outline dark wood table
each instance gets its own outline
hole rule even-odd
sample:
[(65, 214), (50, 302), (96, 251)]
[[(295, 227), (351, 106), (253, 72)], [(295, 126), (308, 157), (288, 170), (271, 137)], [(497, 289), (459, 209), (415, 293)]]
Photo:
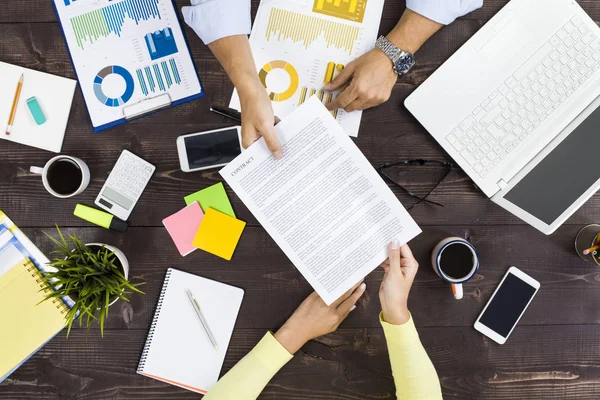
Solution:
[[(233, 259), (230, 263), (200, 251), (180, 258), (160, 220), (184, 206), (183, 196), (221, 180), (216, 171), (187, 174), (180, 172), (174, 139), (177, 135), (226, 126), (228, 122), (208, 111), (210, 104), (227, 104), (233, 88), (217, 61), (190, 29), (186, 29), (194, 58), (207, 94), (206, 98), (94, 135), (79, 89), (76, 94), (62, 153), (83, 158), (91, 167), (92, 181), (88, 190), (73, 199), (59, 200), (46, 193), (39, 178), (29, 173), (29, 165), (42, 165), (54, 154), (2, 141), (0, 145), (0, 206), (47, 254), (52, 248), (42, 232), (52, 232), (55, 224), (87, 241), (104, 242), (121, 248), (130, 259), (132, 280), (146, 280), (145, 296), (133, 296), (131, 304), (121, 302), (112, 307), (104, 340), (97, 329), (74, 329), (68, 340), (65, 330), (0, 385), (0, 399), (192, 399), (199, 395), (135, 374), (167, 266), (173, 267), (244, 288), (247, 293), (222, 372), (226, 372), (253, 347), (266, 331), (278, 328), (312, 289), (230, 189), (228, 193), (239, 217), (249, 223)], [(437, 369), (446, 399), (600, 399), (600, 268), (578, 258), (573, 249), (574, 236), (583, 224), (600, 221), (600, 196), (595, 196), (552, 236), (545, 236), (489, 201), (462, 172), (454, 171), (430, 198), (444, 204), (444, 208), (421, 205), (410, 211), (424, 232), (410, 244), (422, 266), (410, 296), (410, 306), (424, 345)], [(308, 343), (266, 388), (260, 399), (394, 399), (395, 393), (385, 341), (378, 319), (378, 289), (383, 273), (375, 270), (366, 280), (368, 289), (358, 308), (335, 333)], [(505, 4), (507, 0), (486, 0), (483, 8), (441, 30), (418, 54), (418, 65), (410, 75), (398, 83), (389, 102), (365, 113), (357, 144), (374, 166), (401, 159), (424, 158), (446, 160), (450, 158), (403, 107), (404, 99)], [(0, 60), (73, 78), (74, 72), (50, 1), (4, 0), (0, 12)], [(92, 204), (108, 173), (123, 149), (129, 149), (157, 166), (156, 174), (130, 218), (130, 231), (120, 234), (95, 227), (73, 216), (75, 203)], [(475, 331), (471, 325), (510, 264), (518, 266), (541, 281), (541, 290), (507, 343), (501, 347)], [(451, 234), (469, 239), (481, 253), (482, 265), (479, 274), (465, 286), (465, 299), (455, 302), (448, 287), (432, 272), (428, 259), (435, 242)], [(431, 170), (418, 170), (403, 176), (404, 183), (419, 192), (426, 191), (438, 172)], [(404, 8), (404, 2), (387, 0), (380, 32), (391, 30)], [(582, 0), (578, 1), (595, 20), (600, 20), (600, 1)], [(393, 186), (400, 200), (409, 206), (412, 200)], [(180, 7), (188, 0), (177, 0)]]

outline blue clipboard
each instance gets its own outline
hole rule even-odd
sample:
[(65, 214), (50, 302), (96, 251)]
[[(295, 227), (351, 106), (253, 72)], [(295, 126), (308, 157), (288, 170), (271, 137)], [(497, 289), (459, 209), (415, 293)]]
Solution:
[[(187, 97), (168, 102), (166, 105), (158, 108), (154, 107), (149, 108), (148, 111), (129, 117), (118, 118), (113, 121), (96, 126), (93, 124), (88, 101), (83, 91), (78, 70), (75, 63), (71, 49), (67, 40), (62, 20), (56, 2), (64, 2), (65, 5), (76, 4), (87, 0), (52, 0), (55, 11), (67, 50), (73, 66), (82, 94), (94, 132), (98, 133), (119, 125), (141, 118), (172, 107), (202, 98), (205, 96), (204, 90), (197, 71), (181, 21), (177, 18), (177, 23), (183, 37), (185, 49), (178, 49), (179, 52), (184, 51), (191, 60), (195, 75), (191, 78), (188, 74), (188, 79), (197, 79), (200, 91)], [(108, 0), (114, 2), (109, 5), (117, 5), (133, 1), (139, 2), (141, 0)], [(167, 0), (167, 3), (173, 8), (173, 12), (178, 16), (175, 0)], [(132, 14), (140, 12), (123, 6), (126, 12)], [(131, 97), (132, 93), (128, 93), (129, 87), (122, 97)], [(112, 99), (115, 103), (123, 99)], [(151, 46), (146, 37), (146, 45)], [(160, 48), (155, 53), (160, 56)], [(162, 95), (169, 94), (166, 89)], [(94, 84), (100, 78), (97, 76)], [(120, 71), (112, 71), (116, 74)], [(156, 82), (156, 86), (159, 86), (159, 82)], [(148, 6), (143, 9), (147, 11)], [(110, 102), (111, 98), (105, 101)], [(140, 104), (140, 102), (133, 104), (135, 105)], [(147, 99), (152, 101), (152, 98)]]

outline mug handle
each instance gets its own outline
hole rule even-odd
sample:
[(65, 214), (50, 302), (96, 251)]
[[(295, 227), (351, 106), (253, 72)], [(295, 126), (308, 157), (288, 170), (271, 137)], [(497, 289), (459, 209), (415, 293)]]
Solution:
[(455, 299), (459, 300), (463, 298), (463, 289), (462, 284), (451, 284), (452, 293), (453, 293)]
[(44, 168), (37, 167), (33, 166), (30, 167), (30, 172), (34, 174), (41, 175), (43, 174), (44, 170)]

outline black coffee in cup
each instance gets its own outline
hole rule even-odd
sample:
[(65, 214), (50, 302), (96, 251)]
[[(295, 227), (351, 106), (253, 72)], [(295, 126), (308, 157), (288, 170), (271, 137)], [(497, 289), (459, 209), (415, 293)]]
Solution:
[(65, 158), (57, 160), (50, 165), (47, 171), (47, 178), (48, 184), (52, 190), (61, 195), (70, 195), (76, 192), (81, 186), (83, 178), (83, 174), (78, 164), (70, 159)]
[(440, 255), (439, 264), (441, 270), (444, 274), (453, 279), (462, 279), (468, 276), (473, 269), (476, 262), (472, 251), (469, 247), (461, 243), (454, 243), (447, 246)]

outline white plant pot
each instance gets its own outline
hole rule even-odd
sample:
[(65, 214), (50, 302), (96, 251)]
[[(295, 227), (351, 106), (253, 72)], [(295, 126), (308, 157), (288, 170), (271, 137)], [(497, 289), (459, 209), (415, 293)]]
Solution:
[[(114, 253), (120, 262), (122, 266), (125, 278), (128, 279), (129, 268), (129, 264), (127, 259), (124, 253), (119, 249), (113, 246), (101, 243), (87, 243), (86, 246), (96, 246), (100, 247), (104, 246), (107, 249)], [(118, 297), (109, 303), (109, 306), (117, 302), (119, 299)]]

